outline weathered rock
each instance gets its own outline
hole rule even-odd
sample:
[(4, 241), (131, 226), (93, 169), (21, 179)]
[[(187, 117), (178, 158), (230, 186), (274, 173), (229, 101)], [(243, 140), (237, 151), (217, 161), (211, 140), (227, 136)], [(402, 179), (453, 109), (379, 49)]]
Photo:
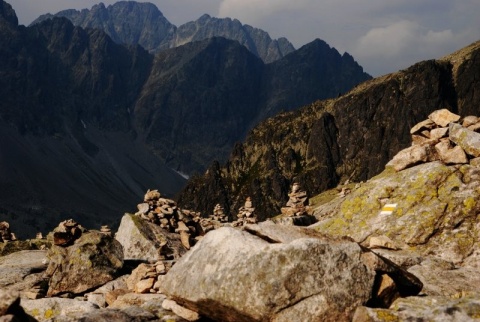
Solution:
[(141, 306), (146, 303), (152, 301), (157, 302), (161, 304), (166, 297), (162, 294), (143, 294), (131, 293), (127, 293), (123, 295), (119, 295), (115, 301), (110, 305), (110, 308), (124, 309), (130, 306)]
[(427, 119), (425, 120), (420, 122), (411, 128), (410, 133), (411, 134), (415, 134), (420, 132), (426, 129), (428, 130), (432, 129), (435, 125), (435, 124), (431, 119)]
[(285, 321), (305, 321), (337, 319), (344, 320), (351, 318), (355, 307), (367, 302), (371, 297), (378, 264), (363, 258), (364, 250), (355, 243), (345, 240), (329, 240), (316, 232), (305, 228), (275, 225), (270, 224), (265, 226), (248, 226), (254, 235), (248, 232), (225, 227), (209, 233), (189, 252), (182, 257), (162, 279), (161, 291), (183, 306), (195, 311), (204, 316), (223, 321), (262, 321), (266, 320)]
[(134, 289), (135, 293), (150, 293), (150, 291), (153, 287), (156, 279), (154, 278), (146, 278), (148, 279), (139, 280), (141, 281), (137, 282)]
[(447, 127), (444, 127), (440, 128), (432, 129), (430, 132), (430, 138), (433, 139), (440, 139), (446, 136), (448, 132), (449, 128)]
[(46, 298), (33, 300), (25, 299), (21, 299), (21, 305), (27, 313), (31, 315), (39, 321), (47, 321), (52, 320), (56, 321), (62, 318), (77, 319), (84, 314), (98, 310), (98, 306), (87, 301), (83, 301), (72, 299), (59, 298), (55, 297), (56, 298)]
[(33, 286), (43, 282), (43, 272), (46, 270), (48, 261), (46, 257), (46, 251), (40, 250), (25, 250), (23, 251), (16, 252), (6, 256), (0, 257), (0, 288), (22, 292), (30, 290)]
[(129, 214), (125, 214), (122, 218), (120, 226), (114, 238), (123, 246), (124, 256), (126, 260), (139, 260), (153, 262), (166, 258), (171, 259), (180, 257), (186, 250), (181, 242), (179, 234), (171, 233), (154, 224), (142, 219), (138, 216)]
[[(385, 235), (397, 243), (406, 244), (415, 248), (419, 255), (431, 254), (455, 263), (461, 262), (479, 247), (478, 223), (477, 216), (480, 211), (480, 169), (469, 165), (447, 166), (439, 162), (429, 162), (396, 173), (388, 169), (378, 176), (360, 185), (344, 198), (338, 197), (319, 205), (314, 213), (319, 222), (311, 226), (321, 232), (337, 236), (351, 236), (355, 241), (363, 243), (372, 235)], [(395, 203), (399, 205), (391, 215), (381, 215), (381, 209), (385, 203)]]
[(463, 119), (462, 126), (464, 127), (468, 127), (475, 124), (479, 122), (479, 118), (477, 116), (469, 115), (471, 116), (467, 116)]
[(420, 264), (411, 267), (407, 270), (416, 276), (423, 282), (424, 286), (422, 293), (431, 296), (454, 296), (458, 294), (475, 292), (480, 290), (480, 275), (478, 272), (478, 267), (473, 267), (469, 265), (456, 267), (452, 263), (433, 258), (429, 258)]
[(463, 164), (468, 163), (468, 159), (466, 154), (464, 150), (459, 146), (450, 147), (450, 143), (446, 141), (442, 141), (435, 145), (435, 148), (439, 156), (440, 160), (447, 164)]
[(428, 161), (429, 152), (428, 149), (429, 148), (428, 144), (423, 144), (419, 145), (414, 145), (410, 147), (400, 151), (399, 153), (395, 155), (393, 159), (387, 163), (386, 167), (393, 167), (396, 171), (400, 171), (411, 166), (415, 165), (419, 163)]
[(400, 248), (391, 240), (391, 239), (386, 236), (373, 236), (369, 238), (369, 243), (368, 247), (371, 248), (382, 248), (391, 249), (395, 250)]
[(0, 289), (0, 322), (15, 322), (19, 321), (32, 322), (36, 321), (34, 318), (27, 314), (24, 310), (20, 305), (20, 300), (19, 293), (11, 290)]
[(174, 301), (166, 299), (162, 302), (162, 306), (164, 309), (172, 311), (177, 315), (187, 320), (188, 321), (196, 321), (200, 318), (197, 312), (188, 309), (179, 305)]
[(452, 123), (449, 128), (449, 137), (451, 141), (452, 141), (464, 149), (466, 153), (475, 157), (480, 157), (480, 133), (475, 132), (471, 130), (465, 128), (458, 124)]
[(0, 257), (16, 252), (26, 250), (42, 250), (49, 247), (51, 243), (46, 240), (40, 239), (31, 239), (29, 240), (18, 240), (10, 241), (7, 243), (0, 243)]
[(392, 305), (390, 309), (377, 309), (362, 307), (358, 308), (353, 319), (354, 322), (376, 322), (399, 321), (439, 321), (446, 322), (469, 321), (478, 321), (480, 310), (480, 296), (478, 293), (459, 298), (437, 297), (412, 297), (399, 299)]
[(447, 109), (442, 109), (434, 111), (427, 117), (441, 127), (445, 127), (449, 125), (449, 123), (454, 122), (458, 122), (456, 121), (460, 120), (460, 116), (456, 114), (452, 113)]
[(47, 295), (52, 296), (63, 293), (69, 293), (78, 294), (102, 285), (118, 277), (119, 272), (123, 265), (123, 252), (121, 244), (110, 236), (101, 233), (97, 231), (92, 231), (83, 234), (79, 239), (75, 240), (74, 244), (66, 248), (53, 245), (48, 254), (50, 261), (46, 274), (50, 276), (49, 287)]

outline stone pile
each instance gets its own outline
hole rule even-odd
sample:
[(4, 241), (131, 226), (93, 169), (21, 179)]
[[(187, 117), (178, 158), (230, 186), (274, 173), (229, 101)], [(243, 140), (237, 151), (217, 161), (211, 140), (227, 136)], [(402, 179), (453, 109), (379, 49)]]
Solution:
[(294, 183), (292, 187), (292, 191), (288, 194), (289, 198), (288, 203), (287, 201), (286, 207), (281, 207), (281, 211), (283, 215), (294, 216), (301, 216), (307, 214), (309, 200), (306, 191), (302, 190), (299, 183)]
[(5, 243), (11, 241), (16, 240), (15, 234), (11, 232), (9, 223), (5, 221), (1, 222), (0, 223), (0, 242), (4, 242)]
[(220, 222), (225, 223), (229, 221), (228, 215), (226, 213), (225, 215), (224, 209), (220, 204), (216, 204), (215, 208), (214, 206), (213, 215), (209, 217), (211, 218), (209, 219), (215, 220)]
[(152, 223), (158, 225), (169, 232), (175, 232), (181, 235), (182, 244), (188, 249), (190, 248), (192, 239), (193, 240), (204, 233), (202, 230), (200, 223), (201, 219), (200, 213), (188, 210), (178, 208), (174, 200), (163, 198), (158, 190), (148, 190), (144, 197), (144, 202), (137, 205), (138, 211), (134, 214)]
[(83, 233), (87, 231), (87, 230), (71, 218), (60, 223), (53, 231), (53, 244), (59, 246), (65, 247), (73, 244), (73, 242), (81, 237)]
[(254, 208), (250, 197), (247, 197), (245, 204), (241, 207), (239, 208), (238, 219), (234, 222), (232, 223), (232, 227), (243, 226), (247, 224), (254, 224), (258, 222), (258, 220), (254, 214), (255, 208)]
[(133, 270), (131, 274), (127, 279), (126, 282), (128, 290), (133, 292), (142, 294), (147, 293), (160, 293), (159, 290), (162, 277), (164, 275), (168, 272), (172, 266), (173, 262), (165, 261), (157, 261), (156, 263), (152, 264), (143, 263)]
[(108, 225), (102, 225), (100, 231), (100, 232), (109, 236), (112, 236), (112, 234), (111, 230)]
[(458, 164), (470, 164), (476, 166), (480, 165), (480, 132), (480, 118), (473, 116), (467, 116), (462, 119), (459, 115), (452, 113), (446, 109), (441, 109), (430, 114), (427, 119), (415, 125), (410, 132), (412, 136), (412, 146), (401, 151), (387, 164), (387, 167), (392, 167), (397, 171), (422, 163), (436, 161), (440, 161), (447, 165)]

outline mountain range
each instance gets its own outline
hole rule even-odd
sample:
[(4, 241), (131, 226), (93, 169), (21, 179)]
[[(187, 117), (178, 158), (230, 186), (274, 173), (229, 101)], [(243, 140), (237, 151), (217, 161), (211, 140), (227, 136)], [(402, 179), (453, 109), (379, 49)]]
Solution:
[(202, 173), (213, 160), (225, 160), (235, 142), (242, 140), (251, 128), (262, 120), (283, 110), (292, 110), (316, 100), (335, 96), (370, 78), (348, 53), (341, 55), (322, 40), (316, 40), (268, 65), (237, 41), (219, 37), (190, 42), (178, 47), (162, 50), (154, 55), (138, 44), (121, 44), (114, 41), (102, 30), (75, 26), (68, 19), (55, 17), (28, 27), (19, 26), (15, 13), (9, 4), (0, 0), (0, 92), (3, 98), (0, 104), (0, 123), (2, 151), (0, 158), (0, 211), (13, 226), (27, 224), (25, 229), (18, 229), (29, 235), (50, 229), (58, 218), (70, 217), (86, 223), (114, 223), (126, 211), (130, 211), (148, 188), (157, 188), (166, 196), (173, 196), (186, 182), (180, 174)]
[(236, 19), (226, 18), (216, 18), (205, 14), (195, 21), (189, 22), (177, 27), (168, 21), (154, 4), (148, 3), (140, 3), (133, 1), (120, 1), (107, 7), (102, 3), (93, 6), (90, 10), (84, 9), (80, 11), (71, 9), (61, 11), (55, 14), (45, 14), (36, 19), (31, 25), (56, 17), (64, 17), (70, 20), (75, 25), (84, 28), (91, 28), (103, 30), (107, 34), (117, 43), (130, 44), (139, 44), (147, 50), (154, 53), (165, 49), (177, 47), (193, 41), (198, 41), (216, 37), (222, 37), (235, 40), (259, 57), (267, 64), (283, 57), (296, 49), (286, 38), (272, 40), (267, 32), (242, 23)]

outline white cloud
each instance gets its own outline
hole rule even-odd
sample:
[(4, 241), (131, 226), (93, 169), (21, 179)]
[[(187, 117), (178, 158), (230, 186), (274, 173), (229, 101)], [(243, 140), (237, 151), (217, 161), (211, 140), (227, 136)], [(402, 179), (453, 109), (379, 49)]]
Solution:
[(430, 30), (416, 22), (407, 20), (402, 20), (381, 28), (373, 28), (364, 35), (360, 37), (356, 45), (352, 50), (352, 54), (363, 64), (369, 66), (372, 73), (377, 74), (384, 70), (389, 69), (392, 71), (408, 67), (414, 63), (422, 60), (439, 58), (467, 44), (466, 35), (460, 34), (456, 34), (450, 29), (436, 31)]

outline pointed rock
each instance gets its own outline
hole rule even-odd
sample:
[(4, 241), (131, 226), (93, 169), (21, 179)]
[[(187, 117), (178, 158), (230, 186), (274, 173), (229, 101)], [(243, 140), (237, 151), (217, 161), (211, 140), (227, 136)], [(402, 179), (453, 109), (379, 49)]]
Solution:
[(444, 127), (448, 126), (448, 124), (452, 122), (456, 122), (460, 120), (460, 116), (456, 114), (452, 113), (447, 109), (442, 109), (434, 111), (427, 117), (431, 120), (436, 124), (442, 127)]
[(449, 129), (449, 139), (461, 147), (462, 147), (465, 152), (474, 157), (480, 157), (480, 133), (475, 132), (471, 130), (467, 129), (462, 126), (458, 124), (450, 124)]
[(428, 119), (424, 120), (425, 121), (420, 122), (411, 128), (410, 133), (411, 134), (415, 134), (422, 131), (426, 129), (428, 130), (432, 129), (435, 125), (435, 124), (432, 120)]
[(468, 163), (468, 159), (466, 154), (464, 150), (459, 146), (450, 147), (450, 143), (446, 141), (443, 141), (434, 146), (440, 158), (440, 160), (446, 164), (463, 164)]

